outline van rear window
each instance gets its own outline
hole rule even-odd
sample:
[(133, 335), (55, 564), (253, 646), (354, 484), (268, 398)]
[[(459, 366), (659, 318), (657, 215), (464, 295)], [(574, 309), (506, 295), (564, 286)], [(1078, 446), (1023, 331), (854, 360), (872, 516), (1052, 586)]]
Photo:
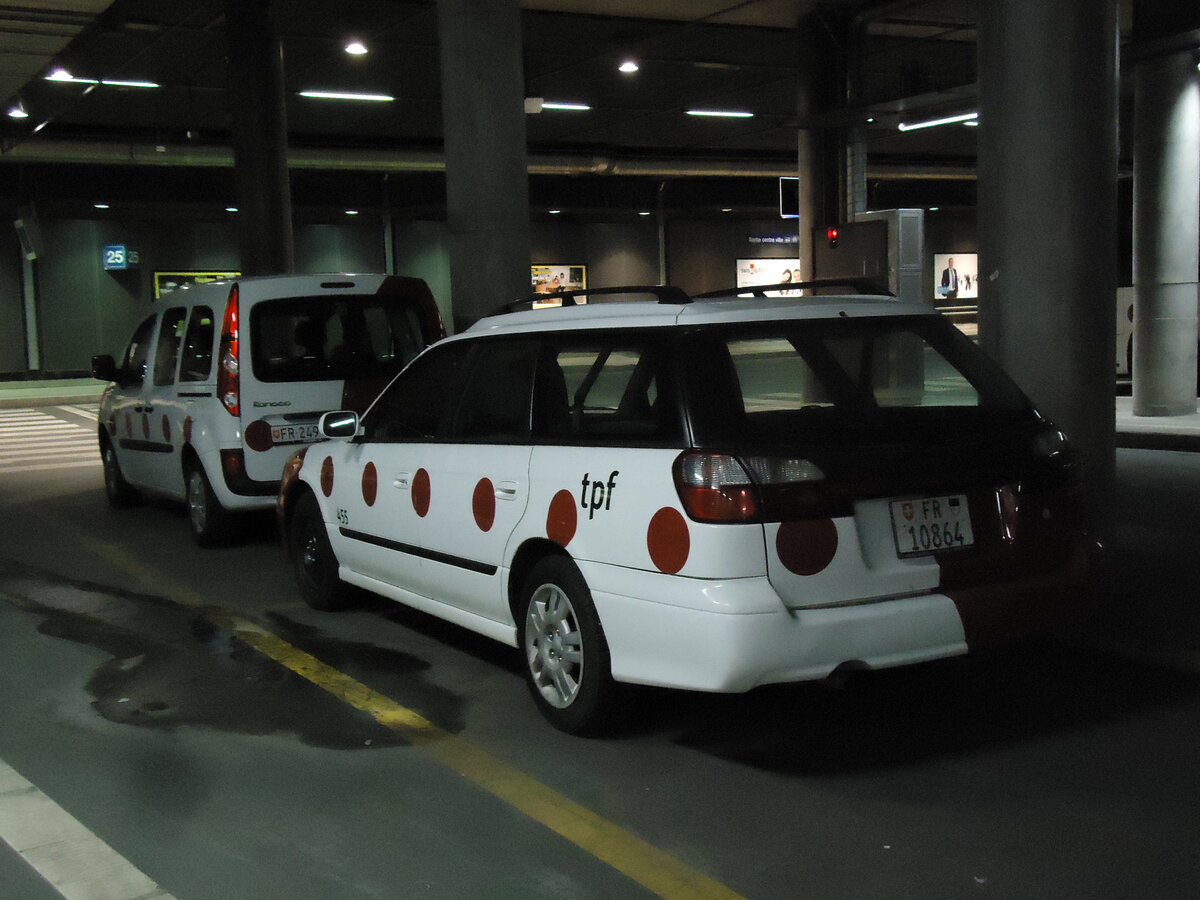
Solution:
[(322, 296), (289, 298), (259, 302), (251, 311), (251, 354), (254, 377), (263, 382), (316, 381), (391, 375), (398, 371), (422, 349), (423, 343), (419, 318), (410, 305), (376, 296), (352, 296), (332, 297)]

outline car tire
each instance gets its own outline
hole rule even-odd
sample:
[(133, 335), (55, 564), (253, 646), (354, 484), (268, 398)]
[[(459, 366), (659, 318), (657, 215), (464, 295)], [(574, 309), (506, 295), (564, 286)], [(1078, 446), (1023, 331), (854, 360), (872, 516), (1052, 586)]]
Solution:
[(576, 735), (594, 735), (610, 731), (616, 723), (619, 709), (618, 685), (612, 679), (608, 645), (587, 584), (577, 567), (567, 558), (552, 555), (536, 563), (526, 579), (519, 603), (521, 643), (526, 662), (527, 684), (541, 714), (559, 730)]
[(185, 470), (186, 504), (188, 518), (194, 540), (199, 547), (211, 547), (220, 545), (228, 539), (231, 528), (231, 514), (221, 506), (201, 465), (197, 462), (192, 462)]
[(322, 611), (334, 611), (350, 606), (352, 588), (340, 580), (338, 573), (338, 562), (328, 538), (324, 521), (317, 499), (313, 493), (305, 491), (300, 497), (288, 522), (287, 545), (298, 587), (305, 601), (311, 608)]
[(104, 439), (101, 444), (101, 452), (105, 492), (109, 505), (115, 508), (124, 508), (132, 505), (138, 500), (138, 493), (124, 478), (114, 446), (110, 440)]

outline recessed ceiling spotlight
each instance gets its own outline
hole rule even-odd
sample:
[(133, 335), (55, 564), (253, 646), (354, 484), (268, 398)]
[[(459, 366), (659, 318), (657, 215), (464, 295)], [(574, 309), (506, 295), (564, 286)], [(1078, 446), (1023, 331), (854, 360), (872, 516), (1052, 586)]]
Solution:
[(44, 80), (66, 83), (75, 83), (95, 85), (99, 83), (97, 79), (79, 78), (75, 77), (67, 70), (61, 67), (57, 67), (46, 76)]
[(8, 115), (12, 118), (17, 119), (29, 118), (29, 114), (20, 103), (13, 105), (8, 111)]
[(720, 110), (696, 109), (686, 111), (687, 115), (702, 117), (748, 118), (754, 117), (754, 113), (746, 111)]
[(368, 53), (367, 47), (360, 41), (356, 40), (352, 40), (345, 45), (344, 50), (347, 54), (360, 56)]
[(350, 216), (355, 216), (359, 214), (359, 211), (355, 209), (345, 209), (345, 215)]
[(637, 72), (640, 68), (637, 62), (632, 59), (624, 59), (619, 66), (619, 71), (623, 73), (630, 74)]
[(639, 211), (638, 215), (641, 216), (650, 216), (652, 213), (649, 211), (642, 210), (644, 211)]
[(98, 202), (93, 204), (94, 208), (98, 210), (106, 210), (110, 208), (110, 205), (106, 203), (100, 203)]
[(236, 206), (228, 206), (224, 208), (226, 212), (231, 213), (237, 213), (240, 209)]
[(557, 215), (561, 213), (561, 209), (550, 209), (546, 211), (549, 213), (547, 214), (553, 215)]
[(729, 213), (733, 211), (733, 208), (727, 207), (723, 207), (725, 208), (721, 208), (721, 212), (725, 213)]

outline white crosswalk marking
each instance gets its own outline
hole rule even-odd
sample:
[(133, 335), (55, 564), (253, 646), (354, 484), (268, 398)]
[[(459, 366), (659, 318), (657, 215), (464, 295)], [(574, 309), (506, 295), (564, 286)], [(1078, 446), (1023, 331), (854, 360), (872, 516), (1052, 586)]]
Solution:
[(79, 469), (100, 464), (95, 428), (79, 418), (95, 420), (98, 410), (94, 407), (55, 407), (67, 415), (63, 418), (43, 410), (0, 410), (0, 476), (65, 469)]

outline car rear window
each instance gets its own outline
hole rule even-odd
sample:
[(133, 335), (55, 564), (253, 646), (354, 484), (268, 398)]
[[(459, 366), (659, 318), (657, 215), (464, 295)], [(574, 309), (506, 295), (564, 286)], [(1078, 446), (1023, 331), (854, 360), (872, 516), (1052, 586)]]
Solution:
[(263, 301), (254, 306), (251, 313), (252, 337), (251, 353), (254, 377), (264, 382), (318, 381), (394, 374), (418, 354), (424, 344), (418, 315), (411, 305), (376, 296), (332, 296), (324, 295)]
[(1029, 416), (1029, 403), (1008, 377), (962, 334), (938, 317), (882, 317), (792, 322), (698, 330), (689, 334), (686, 352), (690, 408), (695, 436), (700, 443), (759, 442), (846, 437), (861, 438), (865, 433), (910, 434), (926, 429), (974, 428)]

